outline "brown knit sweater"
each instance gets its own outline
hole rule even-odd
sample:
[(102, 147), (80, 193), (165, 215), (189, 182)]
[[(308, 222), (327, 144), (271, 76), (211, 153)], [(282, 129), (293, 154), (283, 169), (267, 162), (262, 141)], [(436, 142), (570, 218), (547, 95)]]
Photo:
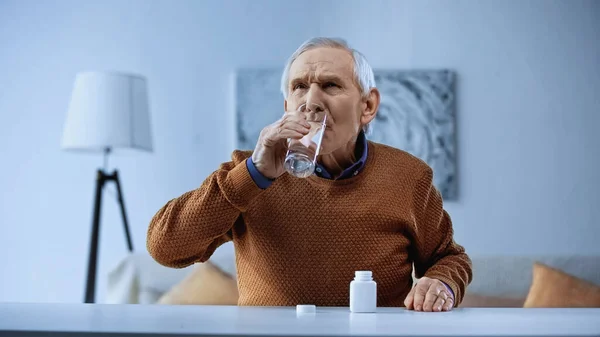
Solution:
[(432, 186), (432, 170), (422, 161), (405, 152), (370, 141), (366, 166), (360, 174), (345, 180), (328, 180), (314, 176), (301, 180), (285, 173), (265, 190), (260, 189), (251, 178), (244, 161), (252, 155), (247, 151), (235, 151), (230, 162), (223, 163), (200, 187), (171, 200), (157, 212), (149, 225), (147, 247), (154, 259), (165, 266), (180, 268), (194, 263), (207, 261), (218, 246), (230, 240), (234, 241), (238, 273), (239, 305), (276, 306), (294, 306), (298, 304), (314, 304), (320, 306), (349, 306), (349, 286), (356, 270), (371, 270), (378, 287), (378, 306), (401, 306), (412, 285), (411, 272), (414, 264), (416, 276), (436, 278), (448, 284), (454, 292), (456, 305), (462, 301), (464, 292), (472, 277), (471, 263), (462, 246), (454, 242), (451, 220), (444, 210), (439, 192)]

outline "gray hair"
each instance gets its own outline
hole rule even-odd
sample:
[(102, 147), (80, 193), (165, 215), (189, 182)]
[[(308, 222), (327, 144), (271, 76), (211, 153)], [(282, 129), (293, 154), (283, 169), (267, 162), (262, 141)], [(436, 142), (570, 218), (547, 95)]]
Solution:
[[(354, 71), (355, 81), (358, 85), (362, 96), (367, 98), (371, 89), (376, 87), (374, 73), (365, 56), (357, 50), (350, 47), (344, 39), (338, 38), (315, 37), (304, 42), (290, 57), (287, 61), (282, 74), (280, 88), (284, 98), (287, 99), (288, 95), (289, 72), (292, 64), (301, 54), (309, 50), (320, 47), (327, 47), (344, 49), (352, 55), (354, 62)], [(363, 130), (366, 134), (369, 130), (369, 125), (364, 125)]]

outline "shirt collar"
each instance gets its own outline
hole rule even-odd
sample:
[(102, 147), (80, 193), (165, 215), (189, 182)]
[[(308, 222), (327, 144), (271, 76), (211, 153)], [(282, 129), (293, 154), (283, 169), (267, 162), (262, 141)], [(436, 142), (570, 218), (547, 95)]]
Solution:
[[(344, 170), (341, 175), (337, 178), (338, 180), (345, 179), (352, 177), (358, 174), (365, 166), (366, 161), (368, 153), (368, 143), (365, 135), (363, 131), (360, 131), (357, 139), (355, 151), (357, 156), (358, 160), (349, 167)], [(317, 163), (315, 173), (319, 177), (327, 179), (333, 179), (331, 174), (319, 163)]]

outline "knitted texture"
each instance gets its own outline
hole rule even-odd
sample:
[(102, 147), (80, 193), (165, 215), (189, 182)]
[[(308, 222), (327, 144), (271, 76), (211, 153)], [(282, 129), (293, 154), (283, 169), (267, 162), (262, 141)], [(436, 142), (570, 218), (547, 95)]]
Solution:
[(298, 304), (314, 304), (320, 306), (349, 306), (349, 286), (356, 270), (371, 270), (377, 285), (377, 306), (401, 306), (412, 285), (413, 263), (416, 278), (424, 276), (438, 279), (449, 285), (454, 292), (456, 305), (461, 302), (466, 288), (472, 279), (471, 262), (463, 247), (454, 241), (451, 219), (444, 210), (440, 193), (434, 188), (432, 170), (422, 161), (406, 152), (369, 141), (369, 154), (364, 170), (352, 178), (341, 180), (329, 180), (314, 176), (302, 180), (284, 173), (265, 191), (256, 186), (247, 169), (245, 161), (252, 155), (250, 151), (234, 151), (231, 161), (224, 163), (197, 188), (169, 201), (152, 219), (148, 229), (147, 248), (156, 261), (166, 266), (180, 268), (208, 260), (217, 247), (228, 241), (234, 240), (238, 277), (239, 305), (266, 306), (294, 306)]

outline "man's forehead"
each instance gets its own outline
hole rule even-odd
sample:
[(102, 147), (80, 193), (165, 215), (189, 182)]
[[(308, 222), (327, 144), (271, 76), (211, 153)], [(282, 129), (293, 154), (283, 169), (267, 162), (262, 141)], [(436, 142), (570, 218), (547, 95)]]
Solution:
[(291, 77), (305, 76), (309, 73), (315, 72), (323, 76), (332, 75), (336, 75), (340, 77), (349, 77), (353, 72), (353, 61), (352, 57), (347, 51), (337, 48), (315, 48), (302, 53), (292, 64), (290, 70)]

